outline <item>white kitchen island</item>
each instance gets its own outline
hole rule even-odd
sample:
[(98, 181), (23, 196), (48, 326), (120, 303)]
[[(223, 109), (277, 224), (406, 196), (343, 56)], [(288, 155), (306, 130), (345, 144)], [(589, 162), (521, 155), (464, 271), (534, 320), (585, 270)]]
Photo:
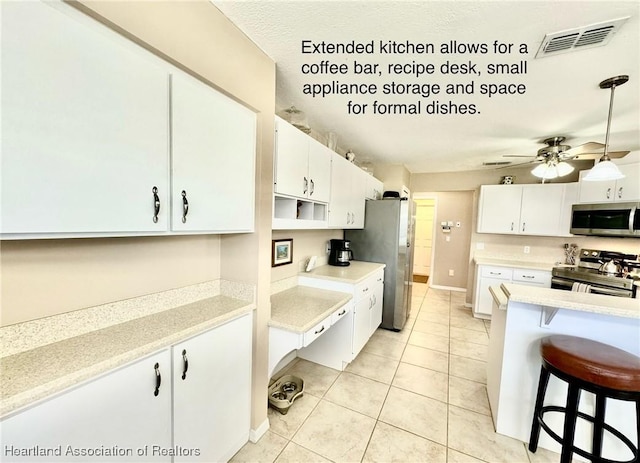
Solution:
[[(491, 287), (495, 302), (492, 315), (487, 372), (487, 389), (496, 432), (528, 443), (541, 364), (539, 348), (541, 338), (554, 334), (565, 334), (587, 338), (602, 342), (640, 356), (640, 299), (633, 299), (534, 287), (514, 284), (504, 284)], [(635, 412), (633, 403), (607, 399), (606, 422), (615, 427), (637, 444), (635, 425)], [(565, 383), (551, 375), (544, 404), (565, 405), (567, 388)], [(603, 451), (605, 457), (620, 460), (629, 459), (630, 453), (624, 445), (605, 433)], [(578, 420), (575, 444), (590, 451), (591, 426), (582, 420)], [(580, 401), (580, 410), (593, 415), (595, 402), (593, 394), (583, 392)], [(545, 414), (545, 421), (561, 436), (563, 415), (558, 413)], [(542, 430), (538, 446), (557, 452), (561, 451), (559, 445)]]

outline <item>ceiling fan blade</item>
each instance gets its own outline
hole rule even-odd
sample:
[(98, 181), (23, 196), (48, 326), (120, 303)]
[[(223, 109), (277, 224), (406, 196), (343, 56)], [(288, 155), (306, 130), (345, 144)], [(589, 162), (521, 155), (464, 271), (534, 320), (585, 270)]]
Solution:
[[(594, 153), (593, 152), (589, 153), (575, 154), (567, 156), (563, 152), (560, 156), (562, 160), (598, 160), (604, 155), (604, 151), (600, 152)], [(612, 152), (609, 152), (608, 155), (611, 159), (621, 158), (625, 156), (631, 152), (629, 151), (616, 151)]]
[(613, 152), (609, 152), (608, 155), (611, 158), (621, 158), (625, 156), (631, 152), (629, 151), (617, 151)]
[(604, 149), (605, 145), (601, 143), (595, 142), (588, 142), (586, 143), (567, 150), (563, 152), (563, 154), (576, 155), (584, 154), (588, 154)]
[(532, 155), (516, 154), (506, 154), (508, 155), (503, 155), (503, 157), (528, 157), (530, 158), (537, 157), (536, 155)]
[(534, 160), (522, 163), (505, 165), (504, 166), (496, 167), (496, 170), (508, 168), (512, 167), (516, 167), (531, 164), (535, 163), (540, 162), (542, 162), (534, 158)]

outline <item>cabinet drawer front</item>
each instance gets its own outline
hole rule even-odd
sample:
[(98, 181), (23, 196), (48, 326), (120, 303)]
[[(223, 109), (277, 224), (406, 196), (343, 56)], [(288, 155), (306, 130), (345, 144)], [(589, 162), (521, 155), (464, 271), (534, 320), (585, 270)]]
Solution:
[(332, 316), (330, 315), (310, 329), (304, 333), (303, 338), (303, 346), (306, 347), (330, 328), (331, 324), (331, 320)]
[(342, 318), (349, 312), (351, 311), (351, 303), (347, 303), (341, 307), (331, 315), (331, 325), (335, 324), (338, 321)]
[(377, 271), (363, 282), (357, 285), (355, 292), (356, 301), (371, 297), (376, 286), (384, 282), (384, 268)]
[(498, 279), (511, 280), (513, 276), (513, 269), (509, 268), (501, 267), (485, 266), (481, 266), (481, 276), (484, 277), (494, 278)]
[(551, 278), (551, 273), (547, 271), (539, 270), (514, 269), (513, 274), (513, 281), (516, 282), (545, 285), (550, 286)]

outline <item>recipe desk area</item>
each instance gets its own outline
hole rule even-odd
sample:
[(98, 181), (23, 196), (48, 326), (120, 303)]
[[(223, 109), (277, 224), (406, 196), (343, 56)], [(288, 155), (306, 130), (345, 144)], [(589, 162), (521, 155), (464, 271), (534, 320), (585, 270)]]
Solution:
[(271, 377), (296, 356), (342, 371), (357, 355), (380, 324), (382, 319), (382, 297), (384, 264), (353, 261), (347, 267), (325, 265), (299, 275), (289, 286), (271, 295), (271, 318), (269, 322), (269, 373)]
[[(496, 432), (527, 442), (529, 438), (541, 363), (539, 350), (540, 339), (553, 334), (564, 334), (595, 340), (640, 356), (640, 299), (618, 297), (512, 284), (502, 284), (490, 288), (494, 301), (491, 325), (487, 371), (487, 390)], [(628, 436), (636, 436), (634, 403), (608, 399), (605, 421)], [(567, 388), (565, 383), (552, 376), (547, 389), (545, 404), (565, 405)], [(622, 443), (605, 433), (603, 450), (604, 456), (611, 459), (624, 460), (628, 451)], [(576, 431), (576, 445), (582, 448), (590, 449), (591, 427), (579, 419)], [(593, 415), (595, 404), (594, 395), (584, 392), (580, 400), (580, 410)], [(557, 452), (561, 451), (559, 445), (543, 432), (540, 436), (539, 446)], [(556, 413), (545, 419), (556, 432), (562, 434), (562, 414)]]

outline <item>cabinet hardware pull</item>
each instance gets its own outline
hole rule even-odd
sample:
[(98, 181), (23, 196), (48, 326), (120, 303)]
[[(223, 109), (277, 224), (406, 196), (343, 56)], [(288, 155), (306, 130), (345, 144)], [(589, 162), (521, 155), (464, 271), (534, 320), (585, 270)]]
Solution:
[(526, 223), (523, 222), (522, 231), (524, 232), (525, 231)]
[(325, 328), (323, 324), (321, 328), (322, 329), (320, 329), (314, 332), (316, 333), (313, 334), (318, 334), (324, 331)]
[(376, 305), (377, 301), (377, 299), (376, 295), (373, 295), (373, 305)]
[(158, 190), (156, 186), (152, 187), (152, 191), (154, 199), (154, 211), (153, 222), (156, 223), (158, 222), (158, 217), (160, 209), (160, 200), (158, 194)]
[(154, 367), (156, 378), (156, 383), (154, 392), (154, 396), (158, 396), (161, 383), (161, 375), (159, 369), (159, 364), (155, 363)]
[(187, 198), (187, 194), (185, 190), (182, 190), (181, 194), (183, 202), (183, 208), (182, 223), (186, 223), (188, 211), (189, 211), (189, 204)]
[(303, 195), (304, 194), (306, 194), (308, 189), (308, 181), (306, 177), (303, 177), (304, 181)]
[(314, 192), (315, 187), (314, 182), (311, 178), (310, 180), (310, 184), (311, 186), (310, 190), (309, 195), (312, 195)]
[(511, 225), (511, 231), (515, 230), (514, 229), (514, 222), (512, 222)]
[(489, 273), (492, 275), (501, 275), (501, 272), (494, 272), (490, 271)]
[(534, 277), (536, 276), (528, 275), (522, 275), (523, 278), (532, 279), (536, 278)]
[(611, 194), (611, 188), (608, 188), (606, 194), (606, 198), (609, 199)]
[(345, 314), (346, 313), (346, 309), (343, 309), (339, 314), (338, 312), (338, 316), (341, 316)]
[(622, 188), (621, 186), (618, 190), (618, 199), (621, 199), (622, 197), (623, 186)]
[(183, 363), (183, 369), (182, 380), (185, 380), (186, 378), (186, 374), (188, 370), (189, 364), (186, 350), (184, 350), (182, 351)]

